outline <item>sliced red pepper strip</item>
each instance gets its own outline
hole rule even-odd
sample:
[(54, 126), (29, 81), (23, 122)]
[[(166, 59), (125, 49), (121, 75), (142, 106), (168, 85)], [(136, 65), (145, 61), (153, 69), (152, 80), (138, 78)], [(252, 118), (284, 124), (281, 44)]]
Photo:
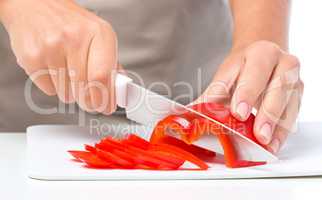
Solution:
[(195, 155), (199, 157), (207, 157), (211, 158), (216, 156), (216, 153), (212, 151), (206, 149), (192, 144), (188, 144), (183, 141), (171, 136), (165, 135), (165, 136), (161, 138), (159, 142), (162, 143), (169, 144), (178, 147)]
[(185, 161), (186, 160), (180, 157), (176, 156), (169, 152), (159, 151), (149, 151), (149, 153), (150, 155), (166, 162), (168, 162), (176, 166), (176, 168), (180, 167), (183, 163), (184, 164)]
[(113, 152), (113, 153), (117, 152), (116, 150), (118, 150), (118, 155), (119, 157), (120, 152), (123, 152), (123, 159), (125, 154), (128, 159), (130, 162), (129, 158), (133, 158), (132, 159), (137, 166), (138, 164), (154, 168), (157, 168), (159, 164), (157, 164), (149, 159), (143, 156), (143, 157), (134, 153), (135, 152), (130, 151), (120, 143), (121, 144), (117, 145), (111, 141), (105, 140), (106, 141), (102, 141), (94, 146), (96, 146), (98, 148), (106, 151)]
[(233, 168), (236, 168), (249, 167), (263, 165), (267, 164), (265, 163), (267, 162), (255, 161), (251, 161), (241, 160), (237, 160), (239, 161), (235, 162), (235, 164)]
[(80, 154), (84, 154), (84, 151), (73, 150), (69, 150), (68, 153), (70, 153), (74, 158), (75, 159), (79, 161), (81, 161), (80, 156)]
[(85, 149), (86, 151), (87, 149), (87, 151), (95, 153), (96, 152), (96, 148), (90, 145), (86, 144), (84, 145)]
[(112, 168), (114, 167), (112, 163), (107, 162), (101, 159), (97, 156), (91, 152), (83, 151), (68, 151), (71, 155), (78, 159), (83, 161), (85, 163), (90, 167), (101, 168)]
[[(145, 145), (137, 145), (139, 144), (138, 142), (134, 142), (134, 143), (127, 140), (123, 140), (122, 143), (122, 144), (127, 145), (128, 149), (131, 150), (132, 150), (138, 153), (145, 154), (152, 157), (156, 158), (164, 162), (170, 163), (170, 164), (175, 166), (175, 168), (180, 167), (185, 161), (184, 159), (177, 157), (170, 153), (164, 152), (149, 151), (149, 149), (151, 146), (151, 144), (145, 140), (140, 138), (140, 143), (145, 142)], [(166, 166), (166, 165), (167, 164), (163, 165)]]
[(133, 146), (128, 146), (119, 141), (114, 140), (111, 138), (104, 138), (98, 145), (97, 143), (97, 147), (108, 149), (110, 151), (114, 149), (125, 152), (132, 155), (132, 156), (137, 164), (148, 166), (159, 170), (160, 166), (167, 167), (167, 169), (175, 169), (179, 167), (180, 167), (169, 162), (162, 160), (156, 156), (151, 154), (149, 154), (149, 152)]
[(220, 143), (222, 146), (224, 151), (224, 155), (225, 163), (227, 167), (234, 168), (238, 159), (237, 152), (236, 153), (235, 148), (233, 145), (229, 136), (230, 135), (224, 134), (226, 133), (222, 133), (220, 134), (216, 134), (217, 138), (219, 139)]
[(100, 149), (109, 150), (111, 149), (111, 151), (114, 154), (118, 156), (123, 159), (128, 161), (134, 163), (134, 167), (132, 168), (139, 169), (150, 169), (154, 168), (154, 170), (157, 166), (155, 164), (145, 160), (143, 160), (137, 157), (134, 154), (126, 152), (116, 149), (112, 149), (110, 148), (112, 147), (102, 145), (100, 144), (96, 144), (96, 147)]
[(147, 163), (145, 162), (144, 162), (136, 158), (135, 157), (134, 155), (126, 152), (115, 149), (111, 152), (113, 152), (113, 154), (119, 156), (119, 157), (132, 163), (134, 163), (134, 168), (137, 169), (151, 169), (151, 167), (147, 165), (141, 163)]
[(192, 154), (177, 147), (171, 145), (165, 144), (156, 144), (152, 146), (151, 145), (151, 150), (168, 152), (173, 154), (186, 160), (194, 164), (200, 168), (200, 169), (204, 170), (208, 169), (208, 165), (197, 157)]
[(105, 138), (98, 143), (98, 145), (101, 145), (105, 147), (105, 148), (109, 148), (110, 150), (117, 149), (123, 151), (126, 149), (126, 145), (125, 147), (120, 141), (113, 140), (112, 138), (108, 137), (106, 138)]
[(120, 167), (121, 168), (128, 168), (126, 169), (134, 168), (134, 163), (129, 162), (129, 161), (122, 158), (112, 153), (98, 149), (96, 149), (96, 155), (102, 159), (106, 161), (114, 164)]
[(156, 165), (158, 169), (176, 169), (180, 167), (183, 163), (184, 161), (180, 160), (175, 163), (168, 161), (170, 160), (163, 156), (162, 155), (162, 154), (155, 153), (148, 151), (143, 150), (139, 148), (132, 146), (128, 146), (128, 150), (135, 154), (137, 158), (150, 162)]
[(170, 130), (179, 135), (183, 138), (187, 138), (191, 135), (192, 131), (192, 125), (190, 119), (184, 118), (183, 116), (171, 115), (164, 119), (159, 122), (158, 123), (154, 129), (151, 137), (150, 140), (151, 143), (158, 143), (166, 134), (166, 130)]
[(135, 164), (136, 162), (135, 158), (133, 158), (133, 154), (132, 154), (122, 151), (115, 149), (111, 151), (113, 152), (112, 153), (115, 155), (116, 155), (125, 160), (127, 160), (127, 161)]
[(133, 134), (130, 134), (127, 139), (122, 140), (123, 145), (124, 144), (127, 144), (135, 146), (142, 149), (148, 149), (150, 145), (151, 144), (147, 141)]

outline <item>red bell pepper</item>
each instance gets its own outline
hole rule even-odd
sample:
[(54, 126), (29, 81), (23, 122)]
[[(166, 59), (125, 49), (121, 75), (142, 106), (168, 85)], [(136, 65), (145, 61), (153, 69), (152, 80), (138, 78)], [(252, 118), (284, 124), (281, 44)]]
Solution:
[(191, 108), (197, 111), (202, 113), (207, 116), (216, 120), (237, 131), (242, 134), (246, 137), (259, 144), (260, 144), (255, 137), (253, 132), (253, 128), (255, 117), (252, 113), (246, 121), (240, 121), (237, 119), (231, 114), (230, 109), (220, 104), (215, 103), (211, 103), (207, 102), (209, 103), (203, 103), (192, 105)]
[[(150, 141), (153, 143), (163, 143), (167, 140), (168, 134), (172, 134), (177, 133), (185, 143), (191, 144), (207, 132), (217, 136), (224, 150), (225, 162), (226, 166), (232, 168), (251, 166), (265, 164), (265, 162), (259, 162), (243, 161), (238, 159), (238, 151), (237, 153), (229, 135), (223, 128), (209, 120), (198, 116), (191, 112), (179, 115), (171, 115), (160, 121), (155, 128)], [(258, 143), (253, 134), (252, 128), (254, 122), (254, 118), (253, 114), (246, 122), (240, 122), (231, 115), (229, 109), (215, 103), (204, 103), (192, 106), (192, 108), (212, 118), (221, 122), (243, 134), (245, 136)]]

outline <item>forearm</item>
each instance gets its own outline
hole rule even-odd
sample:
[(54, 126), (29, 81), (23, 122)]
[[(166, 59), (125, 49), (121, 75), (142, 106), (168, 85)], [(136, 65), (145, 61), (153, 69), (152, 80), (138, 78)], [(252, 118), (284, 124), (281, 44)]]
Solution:
[(288, 38), (289, 20), (290, 0), (230, 0), (230, 4), (232, 12), (233, 18), (234, 27), (233, 34), (233, 49), (239, 49), (243, 48), (256, 41), (263, 40), (270, 41), (279, 45), (282, 49), (287, 50), (288, 48)]

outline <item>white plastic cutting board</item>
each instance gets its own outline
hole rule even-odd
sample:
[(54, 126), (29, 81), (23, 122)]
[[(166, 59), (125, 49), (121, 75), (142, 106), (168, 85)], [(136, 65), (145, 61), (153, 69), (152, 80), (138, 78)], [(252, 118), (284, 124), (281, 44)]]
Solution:
[[(280, 160), (274, 163), (250, 168), (236, 169), (229, 169), (220, 164), (210, 164), (211, 168), (206, 171), (156, 171), (134, 170), (105, 170), (89, 169), (84, 167), (79, 163), (72, 162), (67, 150), (81, 150), (84, 143), (92, 144), (99, 140), (102, 136), (95, 133), (90, 134), (90, 130), (73, 126), (36, 126), (28, 128), (27, 132), (28, 158), (28, 174), (30, 178), (49, 180), (114, 180), (167, 179), (217, 179), (240, 178), (286, 177), (299, 176), (317, 176), (322, 175), (322, 124), (316, 123), (301, 123), (298, 127), (298, 132), (290, 137), (287, 144), (283, 149), (279, 155)], [(142, 133), (143, 137), (148, 137), (149, 129), (136, 125), (129, 125), (129, 123), (108, 124), (109, 131), (108, 132), (119, 135), (123, 132), (131, 132)]]

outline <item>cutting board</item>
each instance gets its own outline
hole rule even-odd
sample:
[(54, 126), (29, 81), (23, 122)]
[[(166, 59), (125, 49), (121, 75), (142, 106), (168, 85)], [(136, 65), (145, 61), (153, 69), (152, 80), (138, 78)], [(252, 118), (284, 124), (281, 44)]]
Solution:
[(135, 170), (102, 170), (86, 168), (79, 163), (72, 162), (67, 150), (82, 150), (84, 142), (91, 145), (106, 135), (98, 134), (103, 132), (110, 135), (122, 137), (123, 134), (131, 132), (140, 133), (143, 137), (148, 138), (152, 129), (125, 121), (121, 122), (115, 122), (105, 125), (106, 131), (92, 130), (75, 126), (67, 126), (47, 125), (35, 126), (27, 128), (27, 140), (28, 176), (35, 179), (50, 180), (139, 180), (186, 179), (221, 179), (244, 178), (283, 177), (316, 176), (322, 175), (322, 123), (300, 123), (298, 126), (298, 131), (290, 136), (287, 143), (282, 150), (279, 155), (280, 160), (266, 165), (239, 169), (228, 169), (224, 165), (210, 163), (210, 169), (206, 171), (157, 171)]

